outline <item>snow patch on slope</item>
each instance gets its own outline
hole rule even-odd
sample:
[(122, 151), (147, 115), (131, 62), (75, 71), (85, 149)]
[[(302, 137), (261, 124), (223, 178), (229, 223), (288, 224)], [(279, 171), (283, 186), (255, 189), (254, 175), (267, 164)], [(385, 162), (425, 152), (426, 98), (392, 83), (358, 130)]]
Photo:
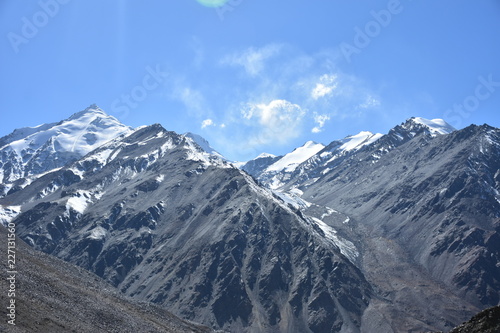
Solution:
[(21, 212), (21, 206), (0, 206), (0, 224), (7, 226), (9, 222), (10, 222), (16, 218)]
[(282, 192), (273, 190), (273, 193), (281, 199), (286, 203), (290, 205), (296, 209), (304, 209), (309, 207), (313, 204), (301, 198), (299, 193), (291, 191), (287, 193)]
[(98, 226), (90, 231), (90, 235), (87, 237), (90, 239), (99, 240), (104, 239), (107, 235), (108, 231), (102, 227), (100, 226)]
[(293, 172), (297, 167), (301, 163), (305, 161), (322, 150), (325, 146), (319, 143), (316, 143), (312, 141), (308, 141), (301, 147), (297, 148), (292, 152), (284, 156), (265, 170), (265, 172), (278, 172), (282, 171), (289, 172)]
[(357, 150), (362, 147), (366, 145), (370, 144), (374, 142), (384, 135), (379, 133), (375, 134), (367, 131), (363, 131), (353, 136), (349, 136), (342, 140), (345, 143), (338, 150), (344, 151), (348, 151)]
[(95, 201), (100, 199), (104, 193), (99, 190), (101, 189), (97, 187), (95, 191), (79, 190), (68, 199), (66, 203), (66, 208), (68, 212), (71, 209), (76, 212), (82, 214), (86, 211), (87, 207)]
[(334, 245), (338, 247), (342, 254), (347, 257), (350, 261), (354, 263), (359, 256), (359, 252), (353, 243), (349, 241), (339, 237), (336, 230), (325, 223), (321, 220), (314, 217), (310, 217), (320, 228), (324, 233), (326, 238), (328, 238)]

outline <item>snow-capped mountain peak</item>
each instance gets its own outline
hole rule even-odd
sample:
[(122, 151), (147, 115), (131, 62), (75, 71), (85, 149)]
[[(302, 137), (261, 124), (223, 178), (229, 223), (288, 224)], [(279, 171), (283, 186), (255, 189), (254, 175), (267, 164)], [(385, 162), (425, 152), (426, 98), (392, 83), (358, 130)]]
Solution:
[(455, 128), (442, 119), (434, 119), (430, 120), (420, 117), (412, 117), (407, 121), (405, 125), (410, 123), (411, 125), (416, 124), (421, 125), (427, 127), (433, 136), (438, 135), (443, 135), (448, 134), (456, 130)]
[(186, 132), (183, 136), (192, 140), (206, 152), (206, 153), (217, 156), (217, 157), (224, 158), (221, 154), (214, 149), (206, 139), (199, 135), (190, 132)]
[(115, 118), (106, 114), (97, 105), (93, 105), (88, 108), (73, 115), (67, 119), (55, 124), (44, 125), (40, 125), (32, 129), (38, 129), (32, 133), (8, 144), (20, 157), (31, 151), (35, 151), (45, 145), (51, 140), (53, 147), (46, 147), (52, 149), (56, 152), (71, 152), (82, 156), (106, 142), (122, 134), (128, 134), (132, 132), (132, 129), (122, 124)]
[(277, 156), (269, 153), (262, 153), (255, 158), (255, 159), (268, 158), (274, 158)]
[(90, 115), (92, 114), (97, 116), (98, 115), (112, 118), (117, 119), (113, 117), (106, 114), (100, 107), (95, 104), (91, 105), (85, 109), (76, 113), (75, 113), (66, 120), (70, 120), (77, 119), (79, 118)]
[(35, 127), (19, 129), (0, 139), (0, 170), (0, 180), (4, 185), (0, 190), (0, 197), (10, 188), (9, 184), (23, 178), (34, 178), (50, 170), (58, 168), (83, 156), (105, 143), (121, 135), (126, 135), (132, 133), (133, 129), (121, 123), (115, 118), (107, 114), (94, 104), (82, 111), (76, 113), (67, 119), (57, 123), (43, 124)]

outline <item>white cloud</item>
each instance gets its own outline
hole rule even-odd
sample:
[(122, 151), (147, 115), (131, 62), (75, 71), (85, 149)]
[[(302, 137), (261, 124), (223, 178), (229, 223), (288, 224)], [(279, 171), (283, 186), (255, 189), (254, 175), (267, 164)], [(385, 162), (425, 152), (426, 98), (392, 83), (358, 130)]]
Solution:
[(201, 129), (202, 127), (202, 129), (210, 126), (215, 126), (215, 124), (212, 119), (206, 119), (202, 121)]
[(317, 82), (315, 88), (312, 90), (311, 94), (312, 98), (316, 100), (322, 97), (329, 95), (336, 89), (338, 85), (337, 80), (337, 75), (336, 75), (325, 74), (320, 77), (319, 82)]
[(249, 121), (251, 125), (257, 128), (257, 132), (250, 135), (249, 140), (249, 146), (255, 146), (264, 145), (272, 143), (277, 144), (283, 144), (300, 135), (300, 128), (305, 112), (300, 106), (285, 100), (281, 100), (277, 99), (272, 101), (268, 104), (248, 104), (242, 111), (242, 116)]
[(223, 58), (222, 63), (233, 66), (242, 66), (249, 76), (257, 76), (261, 72), (262, 72), (265, 66), (265, 61), (279, 53), (281, 49), (281, 45), (274, 44), (270, 44), (261, 48), (249, 48), (242, 52), (234, 53)]
[(324, 124), (325, 126), (326, 121), (330, 120), (330, 116), (326, 114), (321, 114), (314, 113), (314, 120), (317, 125), (311, 131), (314, 133), (319, 133), (323, 130)]

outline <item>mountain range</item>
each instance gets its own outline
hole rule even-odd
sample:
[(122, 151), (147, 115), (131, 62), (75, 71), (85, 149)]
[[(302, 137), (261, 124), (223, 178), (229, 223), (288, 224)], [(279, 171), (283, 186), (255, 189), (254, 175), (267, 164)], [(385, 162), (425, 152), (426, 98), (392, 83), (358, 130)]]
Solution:
[(135, 300), (159, 304), (184, 319), (231, 332), (396, 332), (449, 330), (483, 309), (500, 303), (500, 187), (500, 130), (483, 124), (456, 130), (443, 121), (413, 117), (384, 134), (362, 132), (325, 145), (311, 141), (283, 156), (262, 154), (252, 161), (237, 164), (229, 162), (199, 135), (171, 133), (158, 124), (130, 129), (94, 105), (58, 123), (22, 129), (0, 139), (1, 175), (0, 222), (15, 222), (18, 236), (32, 247), (89, 270)]

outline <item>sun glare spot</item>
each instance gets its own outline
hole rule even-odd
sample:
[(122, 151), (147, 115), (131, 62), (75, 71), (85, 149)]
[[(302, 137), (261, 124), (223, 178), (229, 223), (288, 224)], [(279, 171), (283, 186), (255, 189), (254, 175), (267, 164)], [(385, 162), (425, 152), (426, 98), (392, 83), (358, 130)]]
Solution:
[(205, 6), (214, 8), (223, 6), (230, 0), (198, 0), (196, 1)]

